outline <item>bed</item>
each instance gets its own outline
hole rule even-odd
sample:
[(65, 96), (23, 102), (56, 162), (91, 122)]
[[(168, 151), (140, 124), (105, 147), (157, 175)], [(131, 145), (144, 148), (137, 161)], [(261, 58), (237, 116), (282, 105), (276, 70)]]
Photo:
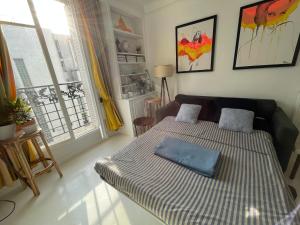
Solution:
[[(96, 163), (95, 169), (105, 181), (160, 219), (166, 224), (173, 225), (208, 224), (275, 224), (286, 216), (294, 209), (295, 205), (288, 188), (284, 181), (282, 166), (278, 158), (277, 151), (274, 146), (274, 137), (271, 133), (261, 129), (255, 131), (250, 134), (219, 129), (217, 122), (206, 120), (200, 120), (195, 124), (189, 124), (175, 121), (175, 117), (171, 115), (170, 109), (175, 106), (168, 106), (164, 112), (160, 112), (163, 118), (159, 123), (115, 155), (104, 159)], [(213, 179), (202, 176), (190, 170), (155, 155), (154, 150), (164, 137), (171, 137), (212, 149), (218, 149), (221, 153), (221, 158), (218, 165), (217, 173)]]

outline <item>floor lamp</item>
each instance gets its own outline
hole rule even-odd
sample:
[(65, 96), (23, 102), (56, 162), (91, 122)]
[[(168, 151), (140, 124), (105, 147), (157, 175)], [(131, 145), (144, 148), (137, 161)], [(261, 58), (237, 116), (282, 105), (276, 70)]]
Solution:
[(173, 75), (173, 66), (171, 65), (160, 65), (154, 67), (154, 76), (158, 78), (161, 78), (161, 92), (160, 97), (161, 101), (161, 105), (164, 106), (166, 102), (165, 103), (166, 91), (168, 96), (169, 102), (171, 101), (169, 91), (166, 77), (169, 77)]

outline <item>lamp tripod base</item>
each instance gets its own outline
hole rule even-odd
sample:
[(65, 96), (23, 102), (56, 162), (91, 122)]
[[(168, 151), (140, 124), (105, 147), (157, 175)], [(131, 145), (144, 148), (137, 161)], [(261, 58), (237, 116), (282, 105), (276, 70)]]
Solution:
[(171, 102), (169, 91), (167, 82), (166, 77), (163, 77), (161, 80), (161, 92), (160, 96), (161, 102), (161, 106), (162, 106), (166, 105), (166, 101), (165, 96), (166, 98), (166, 91), (168, 96), (169, 102)]

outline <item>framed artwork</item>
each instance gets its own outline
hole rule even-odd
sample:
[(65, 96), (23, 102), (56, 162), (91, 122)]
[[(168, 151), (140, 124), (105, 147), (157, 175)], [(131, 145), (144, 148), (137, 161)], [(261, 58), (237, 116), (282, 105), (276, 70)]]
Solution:
[(266, 0), (241, 7), (240, 11), (238, 28), (234, 59), (233, 69), (245, 69), (258, 68), (295, 66), (299, 52), (300, 42), (300, 0)]
[(212, 71), (213, 69), (214, 58), (216, 29), (217, 15), (209, 17), (188, 23), (176, 26), (176, 73), (186, 73), (197, 72)]

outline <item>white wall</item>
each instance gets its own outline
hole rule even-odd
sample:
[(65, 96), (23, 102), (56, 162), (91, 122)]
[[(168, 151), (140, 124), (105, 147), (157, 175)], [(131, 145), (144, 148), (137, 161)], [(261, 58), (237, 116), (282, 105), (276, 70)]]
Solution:
[(215, 67), (214, 72), (208, 72), (184, 74), (178, 74), (169, 80), (173, 95), (177, 93), (199, 95), (222, 96), (229, 96), (276, 99), (290, 117), (296, 101), (297, 94), (300, 90), (300, 65), (299, 58), (296, 67), (263, 69), (239, 70), (233, 71), (232, 68), (237, 33), (237, 29), (240, 7), (258, 1), (256, 0), (232, 0), (228, 1), (222, 0), (161, 0), (145, 6), (145, 14), (146, 25), (149, 68), (152, 71), (154, 65), (161, 64), (176, 64), (175, 35), (175, 26), (188, 22), (216, 14), (218, 15), (217, 32), (216, 36)]

